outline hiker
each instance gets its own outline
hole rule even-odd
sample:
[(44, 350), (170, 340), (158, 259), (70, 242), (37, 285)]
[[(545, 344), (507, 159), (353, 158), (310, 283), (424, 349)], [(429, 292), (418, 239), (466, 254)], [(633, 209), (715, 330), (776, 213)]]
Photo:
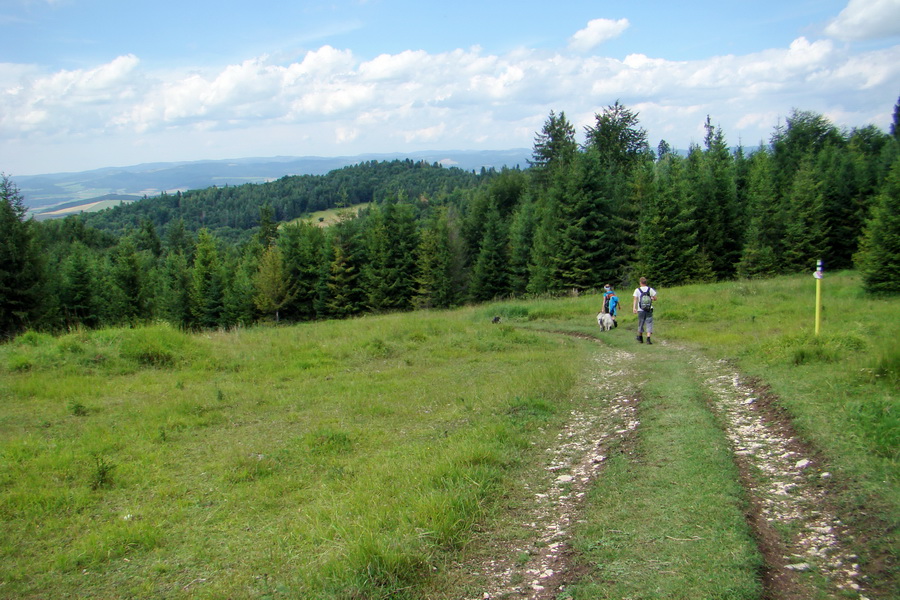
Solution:
[(651, 338), (653, 327), (653, 308), (652, 304), (657, 298), (657, 294), (656, 290), (648, 286), (646, 277), (640, 277), (640, 286), (634, 290), (633, 297), (633, 312), (638, 315), (638, 330), (636, 339), (639, 343), (643, 343), (643, 334), (646, 334), (646, 340), (648, 344), (652, 344)]
[(612, 287), (609, 283), (604, 286), (603, 305), (602, 312), (610, 314), (612, 318), (614, 327), (617, 327), (617, 312), (619, 300)]

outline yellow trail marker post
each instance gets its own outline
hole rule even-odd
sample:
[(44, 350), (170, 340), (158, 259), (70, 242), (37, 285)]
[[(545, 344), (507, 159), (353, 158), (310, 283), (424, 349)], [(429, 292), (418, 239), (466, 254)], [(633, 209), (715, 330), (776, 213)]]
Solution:
[(821, 291), (823, 275), (822, 264), (822, 260), (817, 260), (817, 270), (813, 273), (816, 280), (816, 297), (815, 320), (815, 335), (818, 336), (820, 332), (822, 305), (822, 291)]

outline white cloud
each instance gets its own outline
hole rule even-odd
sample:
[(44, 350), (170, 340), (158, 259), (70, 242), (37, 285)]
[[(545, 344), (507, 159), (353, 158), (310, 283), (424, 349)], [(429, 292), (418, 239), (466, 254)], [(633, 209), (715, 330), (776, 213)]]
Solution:
[(617, 37), (627, 29), (630, 24), (628, 20), (624, 18), (615, 21), (608, 19), (596, 19), (589, 21), (587, 27), (575, 33), (570, 39), (569, 48), (578, 52), (587, 51), (605, 42)]
[(826, 27), (825, 32), (829, 35), (838, 39), (848, 41), (860, 41), (889, 38), (900, 35), (900, 0), (850, 0), (846, 8)]
[(900, 45), (872, 51), (857, 51), (828, 40), (795, 39), (789, 46), (750, 54), (714, 56), (704, 60), (674, 61), (635, 53), (620, 59), (569, 52), (552, 53), (519, 49), (508, 54), (486, 54), (479, 47), (442, 53), (406, 51), (362, 61), (348, 51), (325, 46), (283, 65), (264, 55), (209, 71), (156, 72), (146, 68), (136, 56), (126, 55), (90, 69), (42, 73), (32, 66), (0, 64), (0, 168), (15, 172), (24, 161), (55, 160), (65, 147), (76, 160), (96, 153), (97, 167), (120, 163), (136, 153), (136, 140), (157, 153), (139, 161), (287, 154), (319, 154), (447, 148), (529, 148), (550, 110), (564, 111), (580, 133), (594, 121), (594, 115), (617, 100), (636, 109), (653, 145), (662, 137), (677, 148), (702, 140), (702, 124), (709, 113), (731, 142), (768, 140), (779, 119), (798, 107), (849, 120), (837, 125), (856, 126), (873, 122), (886, 128), (900, 78)]

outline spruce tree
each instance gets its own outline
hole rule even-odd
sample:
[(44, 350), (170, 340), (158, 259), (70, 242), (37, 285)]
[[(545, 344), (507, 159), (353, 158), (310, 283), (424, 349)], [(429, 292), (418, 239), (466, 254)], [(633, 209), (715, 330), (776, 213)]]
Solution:
[(192, 284), (191, 271), (186, 256), (181, 252), (169, 252), (164, 259), (162, 283), (163, 289), (161, 294), (162, 300), (161, 313), (173, 325), (182, 329), (186, 329), (190, 327), (193, 321), (191, 297)]
[(536, 224), (536, 208), (535, 203), (529, 195), (523, 201), (511, 217), (509, 237), (510, 254), (509, 263), (509, 282), (511, 294), (522, 295), (527, 291), (529, 276), (528, 266), (531, 260)]
[(823, 216), (823, 199), (812, 155), (802, 161), (792, 184), (785, 209), (786, 220), (783, 265), (786, 272), (796, 272), (813, 268), (818, 260), (824, 257), (826, 249), (825, 243), (827, 231)]
[(737, 202), (737, 189), (732, 157), (729, 151), (721, 129), (713, 126), (708, 116), (705, 125), (705, 149), (698, 158), (699, 171), (696, 175), (695, 199), (697, 212), (698, 242), (702, 253), (709, 258), (716, 276), (721, 279), (730, 278), (734, 273), (735, 267), (740, 257), (743, 216)]
[(489, 209), (482, 242), (472, 273), (472, 282), (470, 288), (470, 299), (475, 302), (485, 302), (508, 294), (507, 251), (507, 236), (497, 207), (494, 203)]
[(259, 313), (256, 308), (255, 299), (257, 290), (254, 284), (254, 276), (257, 272), (260, 259), (258, 255), (258, 244), (250, 243), (244, 250), (243, 257), (229, 256), (225, 270), (225, 289), (223, 299), (223, 307), (222, 324), (228, 327), (247, 326), (254, 322)]
[(697, 229), (693, 206), (688, 200), (689, 181), (684, 171), (684, 159), (671, 153), (658, 163), (656, 171), (657, 177), (653, 184), (655, 192), (648, 195), (648, 202), (645, 206), (641, 217), (639, 262), (641, 271), (658, 285), (676, 285), (710, 280), (713, 276), (709, 263), (699, 251), (697, 240)]
[(278, 243), (282, 253), (287, 276), (295, 288), (295, 296), (284, 308), (283, 313), (286, 318), (305, 320), (315, 319), (316, 313), (315, 303), (318, 292), (321, 273), (322, 254), (325, 244), (325, 236), (321, 228), (307, 221), (286, 225), (281, 232)]
[(418, 237), (412, 207), (408, 204), (399, 204), (387, 201), (383, 206), (372, 210), (366, 222), (366, 246), (368, 261), (364, 270), (364, 276), (368, 308), (373, 311), (390, 310), (402, 310), (411, 308), (416, 276), (415, 251), (418, 245)]
[(281, 251), (276, 244), (265, 249), (260, 259), (253, 281), (255, 292), (253, 299), (255, 306), (264, 314), (272, 316), (277, 324), (280, 320), (280, 310), (291, 301), (297, 291), (289, 279), (285, 269)]
[(63, 268), (60, 294), (60, 306), (67, 328), (80, 326), (93, 327), (99, 325), (99, 316), (96, 311), (96, 286), (94, 274), (95, 268), (86, 246), (80, 242), (75, 241), (70, 247), (68, 256), (63, 264)]
[(543, 188), (551, 183), (555, 169), (567, 167), (577, 152), (578, 148), (575, 138), (575, 128), (567, 119), (563, 111), (557, 116), (552, 109), (541, 131), (536, 135), (533, 148), (533, 160), (529, 161), (535, 185), (539, 188)]
[(153, 317), (149, 312), (149, 295), (151, 291), (145, 282), (147, 272), (144, 267), (133, 242), (129, 237), (122, 238), (113, 255), (113, 259), (111, 275), (114, 288), (114, 301), (113, 308), (115, 316), (115, 322), (132, 325)]
[(360, 220), (347, 215), (340, 217), (339, 222), (330, 228), (330, 259), (326, 267), (327, 271), (320, 296), (320, 309), (325, 317), (344, 318), (362, 313), (365, 308), (365, 291), (362, 278), (362, 267), (367, 259), (360, 229)]
[(816, 168), (822, 196), (822, 216), (826, 230), (825, 249), (822, 257), (831, 270), (846, 269), (852, 267), (852, 257), (856, 250), (863, 226), (863, 212), (860, 207), (863, 202), (852, 152), (847, 149), (829, 145), (818, 154)]
[(745, 241), (741, 256), (737, 266), (737, 274), (742, 277), (763, 277), (775, 275), (781, 270), (777, 258), (782, 249), (780, 244), (784, 238), (784, 231), (779, 206), (775, 201), (775, 194), (771, 155), (764, 146), (750, 156), (747, 197), (748, 207), (747, 228), (743, 236)]
[(221, 264), (215, 238), (206, 228), (199, 230), (191, 277), (191, 301), (192, 325), (203, 328), (215, 328), (221, 326), (224, 307), (224, 299), (225, 287)]
[(417, 251), (418, 273), (413, 304), (414, 308), (448, 308), (457, 304), (453, 273), (453, 254), (446, 210), (441, 210), (434, 214), (420, 236), (420, 242)]
[(32, 221), (25, 218), (26, 212), (22, 195), (8, 176), (3, 173), (0, 177), (0, 339), (15, 335), (27, 327), (40, 325), (43, 284), (43, 272), (41, 256), (35, 238)]
[(895, 161), (878, 197), (870, 218), (866, 224), (856, 261), (857, 266), (861, 273), (864, 291), (874, 294), (900, 294), (900, 156)]
[(560, 203), (561, 227), (557, 243), (556, 258), (560, 286), (567, 290), (574, 289), (583, 291), (601, 286), (601, 281), (614, 281), (617, 264), (616, 258), (621, 248), (621, 222), (610, 193), (609, 177), (616, 175), (603, 167), (594, 148), (578, 155), (572, 175), (568, 180), (565, 197)]

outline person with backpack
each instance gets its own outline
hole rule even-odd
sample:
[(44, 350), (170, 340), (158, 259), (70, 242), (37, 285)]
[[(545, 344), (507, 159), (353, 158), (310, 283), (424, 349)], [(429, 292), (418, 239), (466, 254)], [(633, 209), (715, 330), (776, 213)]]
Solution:
[(619, 300), (612, 287), (609, 283), (604, 286), (603, 305), (602, 312), (610, 314), (612, 318), (614, 327), (617, 327), (617, 312)]
[(657, 291), (648, 285), (646, 277), (640, 277), (640, 286), (634, 290), (633, 297), (633, 312), (638, 315), (638, 331), (636, 339), (639, 343), (643, 343), (643, 334), (646, 334), (646, 339), (648, 344), (652, 344), (651, 338), (653, 327), (653, 308), (652, 304), (657, 298)]

